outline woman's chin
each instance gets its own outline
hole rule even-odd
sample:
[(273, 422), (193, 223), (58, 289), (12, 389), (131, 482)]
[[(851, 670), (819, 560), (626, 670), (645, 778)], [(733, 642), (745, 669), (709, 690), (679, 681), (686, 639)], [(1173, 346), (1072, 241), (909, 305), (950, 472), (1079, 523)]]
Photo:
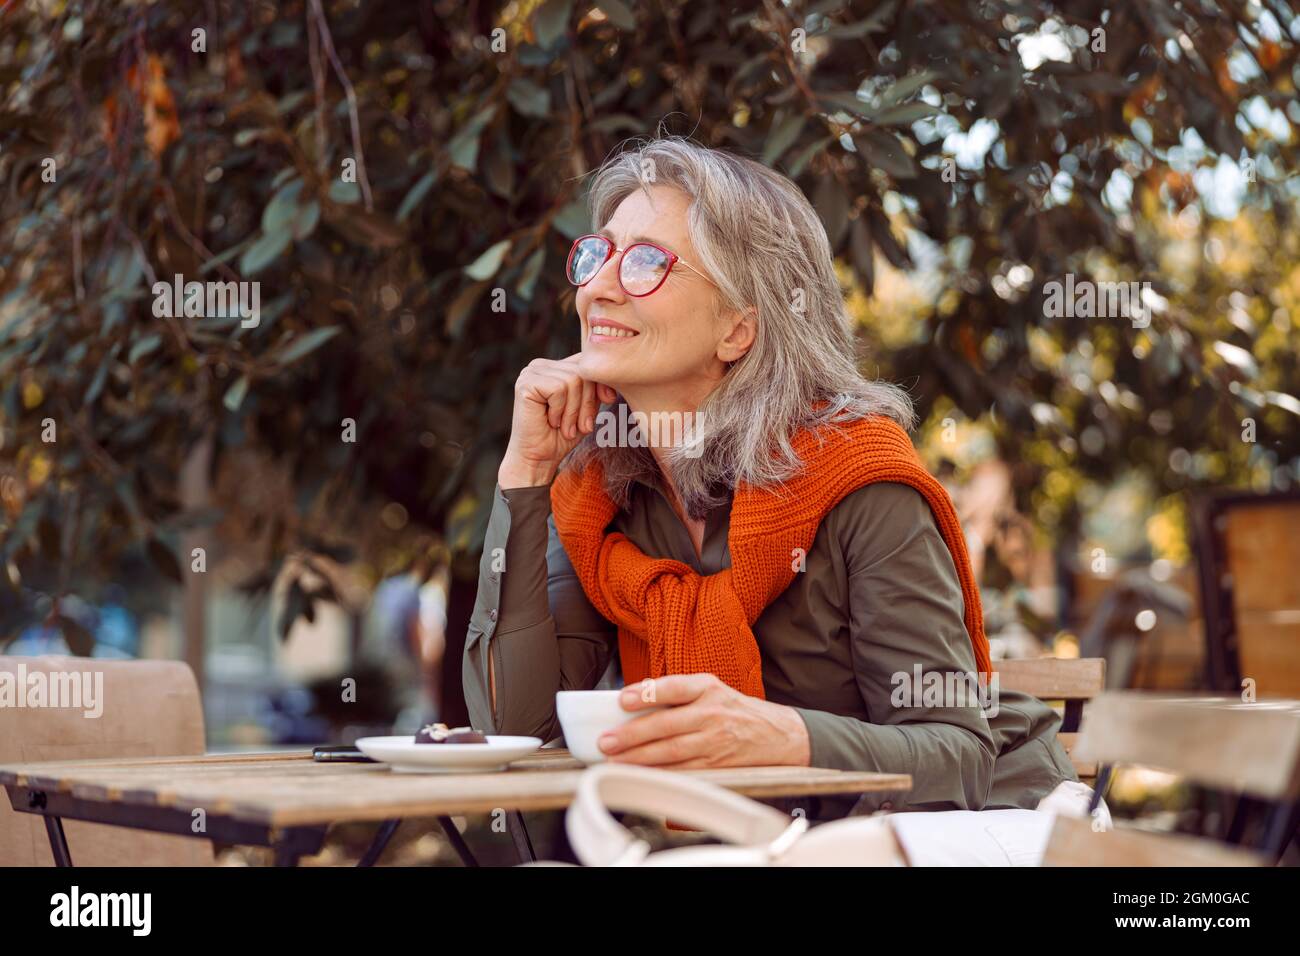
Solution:
[(626, 379), (625, 363), (584, 351), (579, 364), (579, 372), (584, 378), (605, 384), (617, 390)]

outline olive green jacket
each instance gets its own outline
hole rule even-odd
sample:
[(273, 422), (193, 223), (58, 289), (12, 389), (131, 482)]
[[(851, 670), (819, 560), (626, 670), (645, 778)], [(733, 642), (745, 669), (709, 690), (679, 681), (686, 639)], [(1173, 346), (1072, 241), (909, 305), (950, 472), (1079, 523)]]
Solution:
[[(812, 766), (911, 774), (910, 793), (800, 799), (807, 815), (817, 820), (881, 809), (906, 810), (1032, 808), (1061, 781), (1079, 779), (1056, 737), (1060, 716), (1032, 696), (1003, 689), (990, 699), (938, 700), (913, 683), (914, 699), (905, 703), (903, 693), (916, 674), (973, 674), (975, 657), (963, 621), (963, 598), (953, 561), (922, 495), (902, 483), (874, 483), (850, 493), (822, 520), (801, 574), (767, 607), (752, 628), (760, 649), (766, 699), (795, 708), (808, 726)], [(617, 627), (596, 611), (584, 592), (553, 525), (549, 486), (502, 490), (498, 485), (486, 533), (477, 598), (467, 636), (463, 667), (464, 690), (473, 726), (493, 733), (535, 735), (548, 742), (563, 736), (554, 711), (556, 691), (619, 686)], [(622, 532), (647, 555), (679, 560), (706, 576), (729, 566), (730, 499), (707, 516), (701, 556), (668, 500), (658, 488), (637, 481), (628, 508), (617, 513), (609, 529)], [(490, 706), (488, 654), (495, 658), (496, 708)]]

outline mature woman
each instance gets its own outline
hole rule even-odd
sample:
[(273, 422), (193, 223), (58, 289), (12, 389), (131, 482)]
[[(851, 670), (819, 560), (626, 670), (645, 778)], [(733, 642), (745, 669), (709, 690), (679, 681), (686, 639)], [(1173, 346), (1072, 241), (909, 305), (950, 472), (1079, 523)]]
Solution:
[[(511, 433), (487, 530), (477, 603), (464, 654), (464, 683), (472, 724), (495, 732), (558, 738), (555, 691), (595, 688), (614, 661), (628, 687), (622, 706), (674, 705), (618, 728), (600, 741), (610, 760), (667, 768), (788, 764), (911, 774), (914, 786), (905, 797), (800, 801), (813, 819), (884, 808), (925, 810), (1031, 808), (1075, 772), (1055, 737), (1058, 716), (1033, 697), (1004, 690), (991, 699), (924, 692), (915, 677), (935, 675), (950, 688), (991, 670), (979, 598), (951, 500), (921, 464), (904, 430), (914, 423), (909, 397), (896, 386), (863, 379), (824, 227), (799, 189), (771, 169), (728, 153), (666, 137), (611, 159), (594, 177), (590, 202), (598, 234), (575, 241), (568, 263), (582, 337), (581, 352), (561, 360), (534, 359), (517, 380)], [(693, 422), (694, 429), (662, 429), (650, 448), (612, 422)]]

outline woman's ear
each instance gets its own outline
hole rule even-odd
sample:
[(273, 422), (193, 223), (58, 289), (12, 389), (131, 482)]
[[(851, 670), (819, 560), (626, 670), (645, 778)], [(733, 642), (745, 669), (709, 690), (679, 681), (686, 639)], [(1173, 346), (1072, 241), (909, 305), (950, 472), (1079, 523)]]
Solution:
[(743, 357), (751, 348), (756, 338), (757, 328), (757, 307), (750, 306), (738, 313), (732, 314), (730, 331), (719, 343), (717, 355), (720, 360), (727, 363), (733, 363)]

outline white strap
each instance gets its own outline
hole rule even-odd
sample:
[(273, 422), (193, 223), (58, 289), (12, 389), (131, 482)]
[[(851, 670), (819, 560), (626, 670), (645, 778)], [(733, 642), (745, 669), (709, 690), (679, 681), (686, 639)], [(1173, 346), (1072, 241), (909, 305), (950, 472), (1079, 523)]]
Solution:
[[(805, 817), (791, 818), (770, 807), (689, 775), (633, 765), (604, 763), (593, 766), (582, 775), (565, 826), (574, 852), (584, 865), (649, 866), (811, 866), (924, 865), (946, 862), (963, 865), (1037, 865), (1054, 812), (1084, 818), (1091, 789), (1079, 783), (1064, 782), (1035, 810), (941, 811), (854, 817), (828, 822), (811, 829)], [(635, 837), (611, 816), (610, 809), (669, 819), (699, 829), (736, 845), (684, 846), (652, 853), (649, 845)]]
[[(688, 864), (697, 857), (714, 865), (768, 865), (787, 852), (809, 825), (803, 817), (793, 819), (774, 809), (730, 791), (683, 774), (637, 766), (606, 763), (590, 767), (580, 779), (575, 797), (566, 817), (566, 828), (571, 846), (579, 860), (586, 865)], [(649, 845), (636, 838), (611, 816), (610, 809), (666, 819), (704, 831), (740, 847), (683, 847), (649, 856)]]

